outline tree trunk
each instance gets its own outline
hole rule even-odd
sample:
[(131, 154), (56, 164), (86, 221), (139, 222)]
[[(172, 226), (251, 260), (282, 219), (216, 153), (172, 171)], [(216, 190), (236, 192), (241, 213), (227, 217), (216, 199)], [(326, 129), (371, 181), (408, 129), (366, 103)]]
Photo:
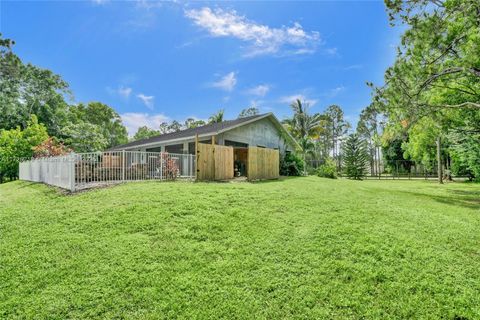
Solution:
[(437, 166), (438, 182), (443, 185), (442, 165), (441, 148), (441, 139), (440, 134), (437, 138), (436, 144), (437, 146)]

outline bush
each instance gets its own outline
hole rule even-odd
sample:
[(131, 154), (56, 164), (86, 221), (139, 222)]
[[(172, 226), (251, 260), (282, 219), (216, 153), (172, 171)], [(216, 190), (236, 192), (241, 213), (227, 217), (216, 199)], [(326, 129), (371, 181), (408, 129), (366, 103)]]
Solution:
[(280, 162), (280, 175), (285, 176), (299, 176), (303, 175), (305, 166), (304, 160), (299, 156), (295, 154), (291, 153), (286, 153), (283, 157)]
[(320, 177), (328, 178), (333, 179), (337, 179), (337, 173), (336, 166), (335, 162), (331, 159), (327, 159), (325, 163), (323, 164), (317, 169), (316, 174)]

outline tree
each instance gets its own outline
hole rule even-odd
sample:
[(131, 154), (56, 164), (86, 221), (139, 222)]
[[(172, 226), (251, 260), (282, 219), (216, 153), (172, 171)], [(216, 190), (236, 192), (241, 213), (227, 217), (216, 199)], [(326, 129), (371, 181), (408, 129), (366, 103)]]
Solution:
[(0, 33), (0, 104), (2, 108), (0, 115), (0, 128), (5, 129), (14, 129), (18, 126), (24, 130), (34, 113), (37, 117), (39, 122), (44, 124), (47, 130), (50, 135), (60, 135), (62, 127), (66, 124), (68, 110), (68, 105), (65, 101), (64, 96), (70, 96), (68, 84), (59, 76), (48, 70), (37, 67), (30, 64), (24, 64), (12, 51), (13, 41), (9, 39), (2, 39)]
[[(406, 123), (401, 130), (407, 131), (410, 140), (414, 141), (418, 135), (426, 136), (416, 127), (418, 123), (429, 122), (430, 128), (437, 133), (436, 137), (428, 136), (432, 141), (424, 142), (420, 148), (435, 145), (439, 172), (449, 164), (448, 160), (455, 150), (470, 150), (472, 156), (476, 158), (474, 150), (461, 144), (480, 144), (476, 131), (478, 126), (470, 124), (468, 119), (480, 114), (480, 58), (478, 54), (480, 41), (480, 3), (475, 0), (419, 0), (405, 1), (387, 0), (386, 4), (392, 25), (400, 24), (406, 26), (394, 65), (385, 71), (385, 86), (374, 88), (374, 103), (381, 105), (388, 116), (388, 121), (393, 129), (396, 123)], [(451, 139), (460, 131), (466, 139)], [(459, 161), (466, 158), (456, 155), (452, 161)], [(409, 149), (410, 156), (412, 144), (408, 143), (403, 146)], [(445, 149), (449, 143), (456, 143), (455, 147)], [(459, 167), (470, 166), (466, 161)], [(445, 156), (447, 161), (442, 166), (442, 160)], [(479, 157), (473, 163), (480, 162)], [(438, 179), (441, 183), (441, 174)]]
[(365, 140), (361, 139), (358, 134), (354, 133), (349, 135), (342, 147), (343, 154), (344, 170), (347, 177), (357, 180), (361, 180), (365, 176), (367, 172), (368, 158), (369, 157), (367, 147)]
[(242, 118), (251, 116), (258, 115), (259, 113), (259, 109), (256, 107), (250, 107), (242, 110), (238, 116), (238, 118)]
[(27, 122), (27, 127), (23, 130), (18, 126), (14, 129), (7, 130), (3, 129), (0, 130), (0, 182), (3, 182), (3, 177), (8, 177), (12, 180), (18, 177), (18, 170), (19, 162), (32, 157), (34, 153), (34, 148), (49, 138), (46, 127), (42, 124), (39, 124), (35, 115), (31, 115), (31, 120)]
[(193, 118), (187, 118), (184, 123), (184, 127), (188, 129), (194, 128), (198, 127), (203, 126), (207, 123), (206, 122), (202, 120), (198, 120)]
[(214, 123), (219, 123), (224, 121), (224, 110), (222, 109), (216, 112), (216, 113), (209, 117), (209, 121), (208, 122), (209, 124)]
[(151, 137), (155, 136), (160, 135), (160, 132), (156, 130), (150, 128), (146, 126), (141, 126), (143, 127), (139, 127), (137, 131), (133, 137), (133, 141), (150, 138)]
[(97, 126), (88, 122), (81, 121), (77, 123), (72, 123), (64, 128), (64, 133), (68, 138), (65, 139), (65, 144), (71, 148), (76, 152), (80, 153), (102, 151), (106, 149), (108, 145), (108, 141), (104, 136), (102, 130)]
[(325, 114), (327, 121), (327, 127), (331, 130), (332, 148), (332, 155), (333, 159), (337, 161), (337, 165), (340, 170), (341, 163), (341, 159), (339, 151), (341, 147), (342, 140), (351, 126), (344, 118), (344, 113), (341, 107), (337, 105), (330, 105), (325, 112)]
[(162, 122), (161, 124), (160, 122), (159, 129), (159, 133), (161, 134), (165, 134), (169, 132), (169, 124), (166, 122)]
[(126, 143), (128, 140), (127, 130), (123, 124), (120, 116), (114, 109), (107, 105), (99, 102), (91, 102), (85, 105), (79, 104), (71, 107), (70, 111), (72, 115), (70, 118), (73, 123), (84, 122), (97, 126), (106, 141), (107, 141), (106, 148), (109, 148), (121, 144)]
[(370, 155), (370, 172), (373, 174), (381, 174), (380, 161), (380, 152), (381, 142), (380, 138), (382, 129), (382, 122), (380, 118), (380, 114), (378, 110), (373, 103), (368, 106), (362, 110), (359, 121), (357, 125), (357, 132), (361, 137), (367, 141)]
[(183, 129), (182, 125), (176, 120), (173, 120), (168, 126), (168, 132), (177, 132)]

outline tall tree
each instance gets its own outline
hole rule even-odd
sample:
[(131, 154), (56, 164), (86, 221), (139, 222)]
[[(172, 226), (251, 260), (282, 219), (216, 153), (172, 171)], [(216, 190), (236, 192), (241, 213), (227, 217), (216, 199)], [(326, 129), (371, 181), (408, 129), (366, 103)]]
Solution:
[(249, 107), (244, 109), (239, 113), (238, 118), (242, 118), (252, 116), (259, 114), (259, 109), (256, 107)]
[(107, 148), (128, 142), (127, 130), (123, 124), (120, 116), (114, 109), (105, 104), (98, 102), (91, 102), (85, 105), (79, 104), (71, 107), (71, 111), (73, 120), (73, 123), (83, 122), (91, 124), (97, 127), (107, 142), (106, 146)]
[(367, 172), (368, 158), (369, 157), (367, 148), (366, 141), (360, 138), (358, 134), (354, 133), (349, 135), (345, 142), (342, 146), (343, 153), (344, 169), (346, 176), (352, 179), (361, 180), (365, 176)]
[(188, 129), (193, 128), (194, 128), (205, 125), (206, 123), (206, 122), (200, 119), (188, 118), (187, 118), (184, 123), (184, 127)]
[(223, 121), (224, 121), (224, 110), (222, 109), (216, 112), (216, 113), (209, 117), (209, 119), (208, 123), (219, 123)]
[(152, 129), (146, 126), (141, 126), (143, 127), (139, 127), (137, 131), (133, 137), (133, 141), (144, 139), (159, 135), (160, 133), (159, 131)]
[(351, 126), (344, 118), (344, 113), (341, 107), (337, 105), (330, 105), (325, 112), (325, 113), (331, 133), (332, 145), (332, 156), (337, 163), (338, 168), (342, 167), (341, 166), (341, 159), (340, 155), (341, 145), (343, 138), (346, 134)]

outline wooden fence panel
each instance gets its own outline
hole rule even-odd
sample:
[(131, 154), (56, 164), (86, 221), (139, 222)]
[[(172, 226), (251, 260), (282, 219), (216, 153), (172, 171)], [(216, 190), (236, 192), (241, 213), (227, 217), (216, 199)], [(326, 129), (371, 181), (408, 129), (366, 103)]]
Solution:
[(248, 180), (275, 179), (279, 177), (279, 152), (278, 150), (263, 148), (253, 147), (249, 147), (248, 154)]
[(197, 143), (197, 180), (204, 181), (233, 179), (234, 174), (233, 151), (233, 147), (200, 143)]
[(214, 155), (215, 162), (214, 167), (215, 165), (215, 180), (223, 180), (232, 179), (234, 175), (233, 151), (233, 147), (217, 145), (215, 145), (214, 151), (215, 157)]
[(197, 159), (196, 163), (197, 167), (197, 180), (203, 181), (206, 180), (215, 180), (215, 165), (214, 150), (214, 146), (207, 144), (201, 143), (197, 143)]

